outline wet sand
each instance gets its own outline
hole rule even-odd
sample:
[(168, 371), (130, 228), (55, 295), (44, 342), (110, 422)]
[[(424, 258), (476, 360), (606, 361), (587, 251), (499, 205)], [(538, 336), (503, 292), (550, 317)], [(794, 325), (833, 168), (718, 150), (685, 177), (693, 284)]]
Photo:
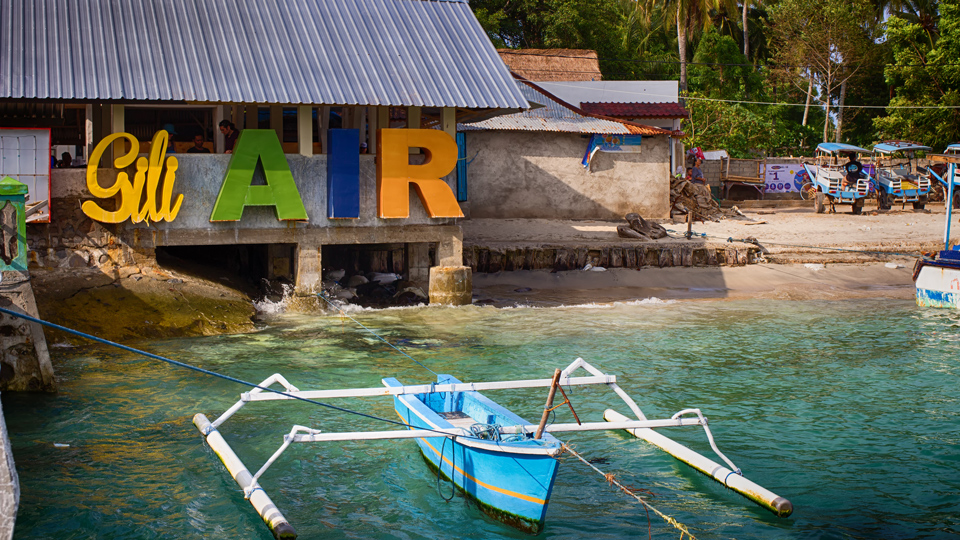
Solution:
[[(911, 271), (920, 252), (942, 249), (945, 209), (942, 204), (928, 204), (926, 211), (915, 211), (910, 207), (877, 213), (869, 205), (862, 215), (850, 215), (848, 207), (838, 207), (839, 214), (817, 214), (809, 207), (742, 209), (747, 218), (693, 224), (693, 231), (708, 234), (705, 239), (670, 238), (658, 241), (667, 244), (691, 242), (725, 243), (727, 238), (755, 237), (768, 252), (767, 262), (741, 267), (717, 267), (616, 269), (556, 272), (544, 270), (473, 274), (474, 301), (496, 305), (557, 305), (654, 299), (729, 299), (738, 298), (827, 299), (875, 297), (909, 299), (915, 294)], [(622, 221), (564, 220), (479, 219), (462, 221), (465, 245), (509, 247), (524, 246), (624, 244), (625, 240), (617, 237), (616, 228)], [(685, 230), (685, 225), (660, 219), (667, 229)]]
[(523, 305), (564, 305), (640, 301), (654, 299), (675, 300), (764, 298), (794, 300), (860, 298), (884, 298), (911, 299), (915, 293), (912, 278), (913, 261), (902, 259), (895, 262), (859, 264), (760, 264), (741, 267), (612, 269), (601, 272), (583, 271), (552, 272), (543, 270), (477, 274), (473, 276), (474, 302), (498, 306)]

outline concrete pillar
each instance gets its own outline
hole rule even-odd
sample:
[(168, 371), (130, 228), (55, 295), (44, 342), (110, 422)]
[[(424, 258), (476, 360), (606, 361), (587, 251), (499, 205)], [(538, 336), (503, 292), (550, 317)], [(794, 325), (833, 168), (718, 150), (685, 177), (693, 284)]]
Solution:
[(18, 510), (20, 491), (18, 476), (15, 467), (12, 450), (2, 411), (0, 409), (0, 540), (10, 540), (13, 536), (16, 515)]
[(268, 279), (287, 278), (292, 278), (291, 265), (291, 251), (289, 245), (279, 244), (268, 244), (267, 249), (268, 254), (267, 259), (267, 275)]
[(432, 265), (429, 254), (429, 243), (406, 243), (406, 272), (408, 280), (420, 284), (428, 282), (430, 269)]
[(298, 146), (300, 155), (307, 156), (313, 156), (312, 106), (298, 106), (297, 116), (298, 128)]
[(437, 264), (440, 266), (448, 266), (455, 267), (463, 265), (462, 246), (462, 230), (456, 226), (456, 232), (449, 237), (443, 239), (439, 242), (437, 250)]
[(429, 276), (429, 304), (452, 305), (457, 306), (472, 304), (472, 272), (470, 267), (460, 266), (437, 266), (430, 268)]
[(321, 262), (321, 256), (322, 246), (318, 244), (299, 243), (296, 249), (295, 294), (299, 296), (312, 296), (321, 292), (322, 269)]
[[(0, 236), (4, 237), (0, 250), (0, 306), (37, 318), (38, 313), (27, 269), (27, 253), (25, 215), (25, 198), (28, 191), (27, 186), (9, 177), (0, 180)], [(0, 390), (29, 391), (56, 391), (56, 385), (42, 326), (5, 313), (0, 316)]]

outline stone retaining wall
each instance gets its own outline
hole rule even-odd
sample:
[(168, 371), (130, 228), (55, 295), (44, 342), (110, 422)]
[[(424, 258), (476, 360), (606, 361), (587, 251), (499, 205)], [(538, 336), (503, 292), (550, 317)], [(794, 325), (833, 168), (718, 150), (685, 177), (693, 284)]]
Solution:
[(476, 272), (493, 273), (503, 271), (547, 269), (558, 271), (581, 269), (590, 264), (596, 267), (613, 268), (672, 267), (741, 266), (757, 262), (760, 255), (759, 247), (667, 246), (657, 245), (641, 246), (633, 244), (622, 246), (596, 247), (592, 246), (572, 247), (497, 247), (463, 246), (464, 265)]

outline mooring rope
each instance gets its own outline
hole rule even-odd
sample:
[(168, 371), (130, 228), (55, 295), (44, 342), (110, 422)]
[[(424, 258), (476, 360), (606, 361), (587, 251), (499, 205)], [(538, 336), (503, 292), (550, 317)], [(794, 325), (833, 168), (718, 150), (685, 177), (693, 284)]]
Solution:
[(439, 376), (439, 374), (415, 359), (408, 354), (392, 344), (373, 330), (369, 328), (348, 314), (339, 306), (334, 303), (321, 293), (317, 293), (317, 297), (323, 300), (332, 308), (338, 311), (340, 316), (348, 318), (355, 323), (378, 339), (386, 344), (401, 354), (422, 367), (436, 376)]
[[(636, 499), (648, 512), (648, 525), (649, 523), (649, 511), (652, 511), (660, 517), (666, 522), (679, 530), (681, 534), (680, 539), (683, 540), (685, 535), (691, 540), (696, 540), (686, 526), (676, 520), (676, 519), (665, 514), (653, 506), (633, 491), (618, 481), (613, 474), (605, 473), (591, 463), (565, 443), (563, 443), (563, 449), (575, 457), (605, 478), (607, 482), (618, 487), (620, 491)], [(652, 538), (652, 531), (648, 530), (648, 532)]]
[[(160, 361), (206, 375), (219, 378), (249, 387), (258, 389), (338, 411), (388, 423), (406, 428), (411, 427), (405, 423), (336, 406), (253, 383), (171, 359), (121, 344), (59, 325), (15, 311), (0, 306), (0, 312), (93, 341)], [(420, 429), (437, 432), (446, 438), (450, 435), (425, 427)]]

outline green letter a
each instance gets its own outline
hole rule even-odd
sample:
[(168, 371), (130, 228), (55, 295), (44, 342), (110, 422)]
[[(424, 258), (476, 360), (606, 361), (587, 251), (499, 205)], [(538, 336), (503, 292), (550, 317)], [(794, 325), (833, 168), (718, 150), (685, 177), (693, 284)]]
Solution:
[[(307, 220), (308, 216), (277, 136), (274, 130), (247, 129), (242, 131), (236, 143), (227, 172), (211, 216), (210, 221), (237, 221), (241, 219), (245, 206), (274, 206), (279, 220)], [(267, 185), (251, 185), (258, 161), (262, 164)]]

